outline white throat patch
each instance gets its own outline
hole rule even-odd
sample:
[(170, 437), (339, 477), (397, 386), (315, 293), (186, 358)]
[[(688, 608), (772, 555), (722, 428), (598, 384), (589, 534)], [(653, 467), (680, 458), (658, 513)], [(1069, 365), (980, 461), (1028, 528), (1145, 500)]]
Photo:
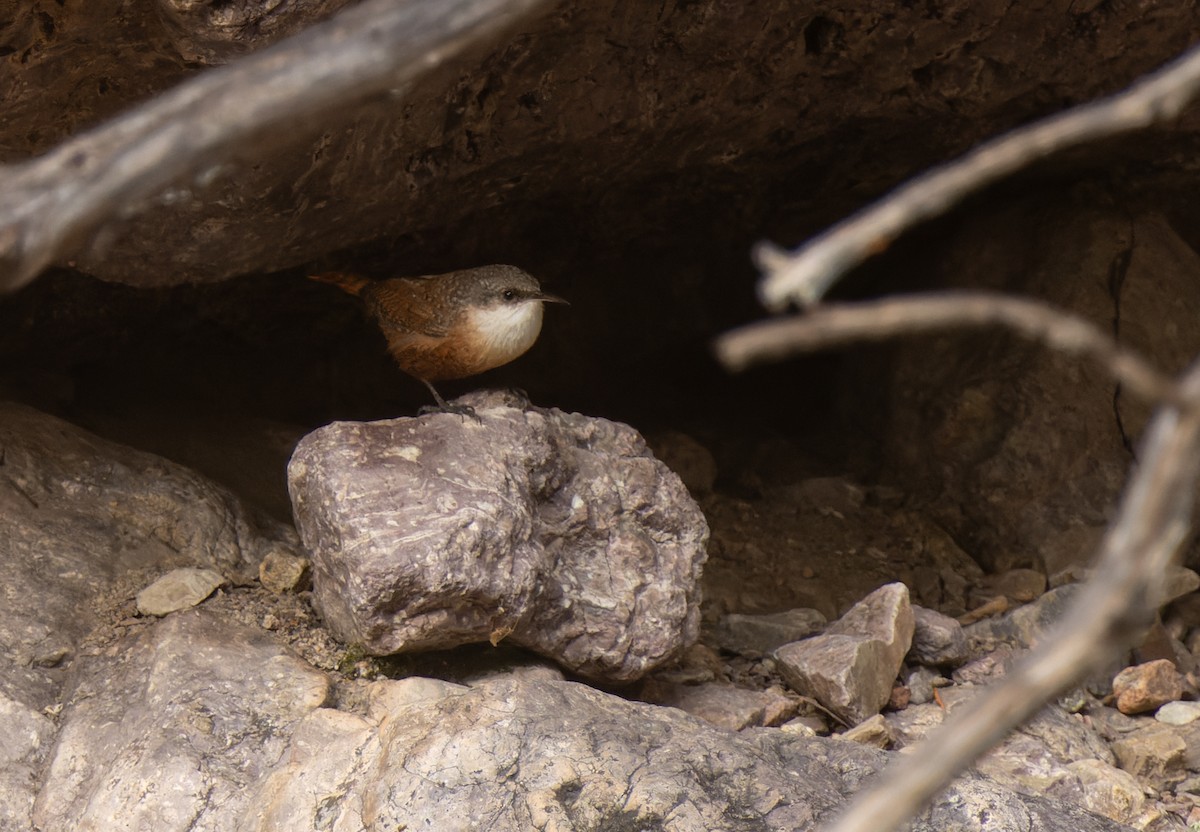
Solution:
[(489, 368), (499, 366), (512, 360), (526, 352), (535, 342), (540, 332), (543, 314), (543, 303), (539, 300), (528, 300), (517, 304), (501, 304), (484, 309), (471, 309), (471, 321), (482, 342), (484, 352), (490, 357)]

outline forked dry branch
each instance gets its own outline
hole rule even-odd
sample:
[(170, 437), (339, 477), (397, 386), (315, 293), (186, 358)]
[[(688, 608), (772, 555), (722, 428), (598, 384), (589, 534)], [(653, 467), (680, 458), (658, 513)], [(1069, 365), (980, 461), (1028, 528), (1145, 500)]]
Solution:
[[(949, 328), (999, 324), (1060, 351), (1096, 358), (1120, 384), (1160, 405), (1142, 441), (1140, 460), (1100, 549), (1093, 580), (1058, 628), (1001, 682), (971, 706), (951, 718), (900, 764), (893, 764), (828, 827), (827, 832), (885, 832), (899, 828), (967, 766), (1063, 690), (1132, 644), (1166, 597), (1164, 577), (1190, 531), (1197, 478), (1200, 474), (1200, 365), (1194, 366), (1176, 383), (1093, 325), (1036, 301), (976, 293), (933, 295), (821, 307), (796, 317), (763, 321), (724, 335), (717, 343), (717, 354), (731, 370), (803, 350)], [(793, 302), (805, 307), (818, 301), (846, 271), (871, 256), (906, 229), (947, 209), (969, 193), (1059, 149), (1168, 119), (1178, 114), (1200, 88), (1200, 50), (1194, 50), (1115, 97), (1066, 112), (986, 144), (959, 161), (929, 172), (790, 254), (767, 245), (755, 254), (765, 273), (759, 292), (767, 306), (778, 310)]]
[(804, 307), (818, 302), (844, 273), (884, 249), (909, 227), (940, 215), (972, 193), (1058, 151), (1176, 118), (1200, 91), (1200, 46), (1152, 74), (1144, 77), (1123, 93), (1065, 111), (980, 145), (960, 159), (920, 175), (881, 200), (829, 229), (790, 253), (768, 243), (760, 243), (753, 256), (765, 274), (758, 289), (765, 307), (781, 312), (790, 302)]
[(0, 293), (21, 287), (52, 262), (67, 259), (113, 220), (128, 217), (172, 185), (200, 189), (229, 161), (268, 152), (275, 142), (292, 140), (298, 132), (320, 122), (322, 115), (382, 95), (401, 95), (416, 78), (439, 66), (471, 44), (504, 30), (546, 0), (406, 0), (369, 0), (272, 47), (198, 75), (142, 105), (65, 142), (43, 156), (21, 164), (0, 166)]

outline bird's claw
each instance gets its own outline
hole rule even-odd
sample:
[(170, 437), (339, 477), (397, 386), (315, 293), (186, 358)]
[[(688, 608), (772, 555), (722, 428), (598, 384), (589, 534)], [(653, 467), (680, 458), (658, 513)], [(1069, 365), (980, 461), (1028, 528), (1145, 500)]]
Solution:
[(448, 413), (461, 416), (459, 417), (470, 418), (478, 422), (482, 423), (482, 419), (478, 415), (473, 407), (466, 405), (445, 403), (445, 404), (422, 406), (419, 411), (419, 415), (426, 415), (440, 413)]

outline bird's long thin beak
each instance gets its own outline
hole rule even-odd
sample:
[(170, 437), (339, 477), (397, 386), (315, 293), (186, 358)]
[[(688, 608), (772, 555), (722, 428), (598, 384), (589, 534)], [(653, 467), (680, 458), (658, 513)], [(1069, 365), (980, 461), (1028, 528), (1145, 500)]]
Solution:
[(551, 294), (543, 293), (539, 293), (536, 297), (539, 301), (554, 303), (559, 303), (567, 305), (570, 305), (568, 301), (560, 297)]

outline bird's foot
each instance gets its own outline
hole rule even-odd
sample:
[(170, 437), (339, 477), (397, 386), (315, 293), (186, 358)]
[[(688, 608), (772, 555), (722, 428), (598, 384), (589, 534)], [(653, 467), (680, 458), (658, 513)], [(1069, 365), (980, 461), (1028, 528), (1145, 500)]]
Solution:
[(419, 415), (426, 415), (440, 413), (450, 413), (465, 418), (469, 418), (481, 423), (482, 419), (478, 415), (473, 407), (467, 405), (453, 404), (443, 402), (437, 405), (422, 406), (419, 410)]

